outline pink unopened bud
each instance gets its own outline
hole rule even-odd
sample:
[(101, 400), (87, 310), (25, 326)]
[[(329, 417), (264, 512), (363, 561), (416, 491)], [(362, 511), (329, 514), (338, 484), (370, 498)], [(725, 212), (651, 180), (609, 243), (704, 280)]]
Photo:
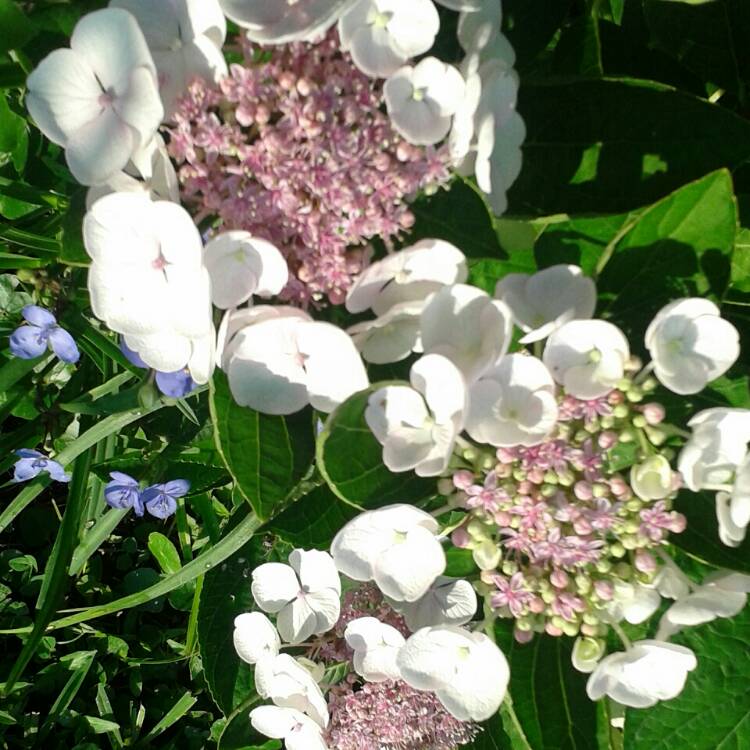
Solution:
[(530, 612), (536, 614), (540, 614), (545, 611), (546, 605), (541, 597), (535, 596), (528, 602), (527, 606)]
[(313, 87), (311, 82), (305, 78), (300, 78), (297, 82), (296, 86), (298, 93), (302, 96), (308, 96), (311, 92)]
[(410, 211), (406, 211), (399, 217), (399, 225), (404, 229), (411, 229), (414, 225), (416, 221), (414, 214)]
[(623, 393), (614, 389), (607, 397), (608, 404), (615, 406), (620, 404), (625, 401), (625, 397)]
[(558, 569), (554, 569), (550, 576), (550, 581), (555, 588), (563, 589), (567, 586), (569, 582), (569, 578), (567, 574), (563, 571)]
[(545, 631), (549, 636), (559, 637), (563, 635), (563, 630), (555, 626), (550, 622), (545, 623)]
[(465, 470), (459, 470), (453, 474), (453, 484), (458, 489), (465, 490), (474, 484), (475, 478), (472, 472)]
[(295, 85), (296, 81), (296, 76), (292, 72), (286, 71), (280, 74), (278, 78), (278, 82), (280, 86), (283, 90), (289, 91), (293, 89)]
[(666, 415), (664, 407), (658, 403), (647, 403), (642, 408), (642, 414), (646, 421), (650, 425), (657, 425), (663, 421)]
[(611, 600), (614, 594), (614, 586), (608, 581), (598, 580), (594, 582), (594, 589), (599, 598), (605, 601)]
[(517, 487), (517, 491), (519, 495), (526, 496), (530, 495), (533, 491), (533, 483), (527, 479), (518, 483)]
[(496, 524), (501, 527), (507, 527), (511, 525), (512, 519), (511, 514), (505, 511), (498, 511), (493, 517)]
[(608, 450), (618, 443), (618, 435), (613, 431), (606, 431), (601, 433), (598, 437), (597, 441), (600, 448), (604, 450)]
[(453, 531), (451, 535), (451, 539), (452, 543), (455, 547), (463, 549), (468, 547), (471, 543), (471, 537), (465, 528), (461, 527)]
[(577, 481), (573, 489), (576, 498), (584, 501), (593, 499), (593, 490), (591, 484), (585, 481)]
[(656, 570), (656, 560), (650, 553), (644, 550), (638, 550), (635, 555), (634, 563), (637, 570), (643, 573), (651, 574)]
[(609, 480), (609, 485), (610, 489), (615, 496), (619, 498), (629, 493), (630, 489), (626, 482), (620, 477), (614, 477)]
[(589, 521), (584, 518), (577, 518), (573, 523), (573, 527), (575, 532), (581, 536), (585, 536), (592, 533), (593, 528)]
[(505, 448), (497, 448), (496, 455), (499, 461), (504, 464), (510, 464), (514, 462), (516, 458), (513, 452)]
[(544, 482), (544, 478), (545, 472), (541, 469), (534, 467), (528, 472), (527, 477), (528, 481), (536, 485), (540, 485)]
[(514, 628), (514, 638), (518, 643), (523, 644), (529, 643), (533, 639), (534, 635), (534, 631), (532, 630), (525, 631)]

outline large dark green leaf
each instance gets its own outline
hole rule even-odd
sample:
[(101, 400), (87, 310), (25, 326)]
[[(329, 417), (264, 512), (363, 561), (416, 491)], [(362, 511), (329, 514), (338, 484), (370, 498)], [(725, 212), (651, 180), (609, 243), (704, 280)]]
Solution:
[(515, 750), (504, 730), (502, 720), (499, 712), (491, 719), (483, 724), (481, 732), (469, 746), (463, 746), (462, 750)]
[(660, 703), (651, 709), (627, 711), (625, 727), (625, 750), (748, 750), (750, 746), (750, 659), (747, 654), (750, 640), (750, 609), (746, 609), (734, 619), (721, 619), (700, 627), (686, 630), (671, 639), (694, 650), (698, 660), (698, 668), (688, 675), (686, 687), (676, 699)]
[(393, 503), (414, 503), (434, 495), (436, 491), (435, 480), (417, 477), (413, 472), (392, 473), (384, 466), (382, 458), (382, 447), (373, 435), (363, 418), (370, 393), (390, 383), (379, 383), (351, 397), (334, 411), (328, 418), (318, 438), (317, 455), (318, 467), (332, 491), (344, 501), (363, 508), (379, 507)]
[(510, 192), (511, 210), (524, 214), (571, 212), (590, 213), (602, 212), (613, 213), (628, 211), (656, 200), (670, 191), (717, 168), (738, 166), (750, 158), (750, 122), (706, 101), (653, 82), (628, 79), (591, 80), (561, 79), (529, 82), (521, 87), (518, 109), (527, 123), (528, 134), (524, 149), (524, 167), (519, 179)]
[(240, 705), (254, 695), (253, 669), (238, 658), (233, 645), (233, 621), (236, 616), (253, 608), (254, 604), (250, 588), (250, 577), (252, 569), (258, 564), (261, 556), (261, 540), (253, 539), (223, 563), (206, 574), (201, 592), (198, 616), (198, 638), (206, 681), (212, 697), (224, 714), (228, 716)]
[(546, 49), (568, 16), (573, 3), (569, 0), (504, 0), (503, 5), (503, 30), (510, 40), (517, 55), (517, 67), (522, 73), (534, 67), (535, 61)]
[(593, 750), (597, 748), (596, 729), (596, 708), (586, 695), (585, 688), (587, 677), (572, 668), (570, 658), (573, 639), (537, 635), (530, 644), (520, 645), (511, 638), (501, 638), (501, 646), (509, 659), (511, 674), (510, 691), (517, 720), (527, 744), (533, 750)]
[[(217, 447), (234, 479), (239, 490), (260, 518), (267, 519), (281, 506), (290, 492), (308, 469), (313, 457), (312, 427), (308, 415), (304, 412), (294, 418), (266, 415), (236, 404), (230, 392), (226, 376), (218, 370), (214, 375), (211, 387), (211, 414), (213, 420)], [(296, 429), (290, 427), (293, 422)]]
[(700, 76), (703, 80), (739, 95), (743, 98), (748, 94), (747, 87), (750, 82), (750, 6), (745, 0), (719, 0), (698, 4), (668, 0), (644, 0), (643, 5), (645, 18), (650, 32), (653, 45), (676, 59), (686, 68)]

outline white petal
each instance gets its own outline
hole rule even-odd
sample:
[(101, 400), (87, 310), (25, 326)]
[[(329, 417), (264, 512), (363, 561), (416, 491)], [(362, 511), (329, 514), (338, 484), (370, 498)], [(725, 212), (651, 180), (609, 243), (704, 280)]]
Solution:
[(440, 576), (433, 584), (423, 597), (412, 603), (402, 603), (394, 602), (395, 608), (403, 615), (410, 630), (414, 632), (424, 627), (440, 625), (462, 625), (470, 621), (475, 615), (477, 608), (477, 596), (472, 585), (468, 581), (461, 579), (453, 579)]
[(315, 550), (307, 550), (295, 549), (288, 555), (289, 563), (296, 572), (301, 583), (307, 592), (313, 592), (331, 588), (335, 593), (341, 593), (341, 582), (332, 557), (326, 552)]
[(292, 644), (302, 643), (315, 633), (317, 622), (317, 616), (310, 604), (307, 597), (299, 597), (285, 605), (277, 617), (277, 625), (280, 636), (284, 642)]
[(254, 569), (252, 575), (252, 584), (251, 588), (253, 596), (258, 606), (266, 612), (273, 613), (279, 612), (290, 602), (295, 600), (300, 590), (300, 584), (295, 572), (290, 566), (280, 563), (265, 563)]
[(279, 653), (281, 642), (277, 631), (269, 619), (263, 614), (256, 612), (242, 614), (235, 618), (233, 639), (235, 650), (242, 660), (250, 664), (255, 664), (263, 658), (274, 657)]
[(453, 422), (458, 426), (463, 425), (463, 414), (466, 408), (467, 392), (465, 380), (455, 365), (448, 359), (438, 354), (427, 354), (419, 359), (411, 368), (410, 379), (415, 390), (422, 394), (437, 423), (442, 424)]

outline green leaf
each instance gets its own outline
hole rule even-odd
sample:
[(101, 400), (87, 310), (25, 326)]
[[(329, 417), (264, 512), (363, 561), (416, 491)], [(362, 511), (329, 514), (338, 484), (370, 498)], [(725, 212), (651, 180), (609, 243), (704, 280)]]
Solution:
[(164, 716), (148, 733), (140, 742), (147, 747), (151, 741), (182, 719), (198, 699), (189, 692), (185, 692), (169, 710)]
[(748, 538), (737, 548), (728, 547), (720, 541), (715, 506), (715, 497), (713, 493), (705, 492), (695, 493), (687, 490), (683, 490), (678, 494), (674, 508), (687, 517), (687, 527), (682, 533), (670, 535), (670, 542), (692, 555), (714, 566), (732, 569), (750, 573), (750, 538)]
[[(308, 420), (309, 439), (302, 430), (297, 430), (293, 442), (287, 420), (280, 416), (262, 414), (251, 409), (237, 405), (231, 394), (226, 376), (218, 370), (214, 375), (211, 385), (210, 405), (217, 448), (243, 497), (248, 501), (259, 518), (268, 519), (284, 502), (288, 494), (308, 469), (313, 457), (312, 428)], [(304, 411), (297, 419), (309, 420)]]
[(685, 68), (697, 74), (703, 80), (739, 95), (743, 99), (747, 94), (747, 87), (750, 82), (750, 52), (747, 41), (750, 37), (750, 6), (741, 0), (716, 0), (712, 2), (676, 2), (672, 0), (643, 0), (644, 16), (650, 32), (652, 45), (679, 61)]
[(737, 228), (737, 209), (731, 177), (725, 170), (720, 170), (685, 186), (641, 212), (626, 224), (618, 242), (611, 247), (611, 255), (599, 277), (600, 313), (615, 320), (629, 335), (631, 341), (640, 340), (649, 322), (662, 306), (675, 298), (689, 296), (711, 296), (720, 301), (728, 287), (731, 259)]
[(649, 709), (627, 711), (625, 726), (625, 750), (675, 750), (680, 747), (695, 750), (746, 750), (750, 745), (750, 661), (746, 647), (750, 639), (750, 609), (746, 608), (733, 619), (718, 619), (711, 623), (683, 631), (669, 640), (694, 650), (698, 661), (697, 669), (688, 674), (686, 686), (681, 694), (673, 700), (662, 702)]
[(3, 30), (0, 40), (0, 54), (12, 49), (20, 49), (34, 36), (35, 30), (33, 25), (13, 0), (0, 0), (0, 26)]
[(249, 713), (252, 707), (260, 700), (257, 696), (239, 707), (228, 719), (219, 739), (217, 750), (280, 750), (282, 743), (278, 740), (269, 740), (262, 744), (256, 744), (262, 741), (250, 724)]
[(301, 498), (290, 507), (270, 522), (269, 529), (294, 546), (305, 548), (327, 549), (336, 533), (357, 514), (357, 510), (346, 504), (340, 502), (326, 484), (315, 488)]
[(548, 46), (570, 13), (572, 3), (567, 0), (504, 0), (503, 5), (503, 30), (509, 39), (517, 55), (517, 67), (522, 73), (532, 67), (537, 58)]
[(585, 76), (598, 76), (603, 74), (601, 45), (598, 21), (592, 16), (587, 14), (578, 18), (563, 29), (550, 64), (551, 69), (555, 75), (574, 74)]
[(436, 487), (434, 479), (417, 477), (413, 472), (392, 473), (384, 466), (382, 458), (382, 447), (370, 430), (364, 419), (364, 414), (370, 394), (392, 382), (381, 382), (352, 396), (335, 410), (328, 418), (318, 438), (317, 453), (318, 468), (334, 494), (346, 502), (361, 508), (373, 508), (395, 503), (415, 503), (435, 495)]
[(420, 197), (411, 207), (417, 221), (407, 236), (409, 245), (426, 238), (435, 238), (447, 241), (457, 246), (468, 258), (491, 257), (503, 257), (493, 224), (493, 218), (484, 200), (468, 182), (456, 178), (448, 191), (440, 190), (432, 196)]
[(168, 575), (176, 573), (181, 569), (181, 563), (178, 551), (174, 545), (167, 537), (160, 533), (156, 532), (152, 532), (148, 538), (148, 547), (164, 573)]
[(735, 245), (735, 249), (733, 257), (731, 278), (733, 288), (741, 292), (750, 292), (750, 229), (741, 227), (738, 232)]
[(206, 681), (213, 700), (227, 717), (235, 709), (254, 695), (253, 668), (238, 658), (233, 645), (233, 621), (236, 616), (254, 608), (254, 602), (250, 589), (250, 573), (261, 557), (260, 543), (253, 540), (205, 576), (198, 613), (198, 638)]
[[(497, 714), (491, 719), (483, 724), (480, 732), (473, 742), (468, 745), (462, 746), (462, 750), (516, 750), (505, 732), (500, 714)], [(519, 746), (518, 750), (523, 750)]]
[(614, 213), (625, 212), (652, 202), (689, 181), (721, 167), (735, 168), (750, 158), (750, 122), (720, 107), (663, 85), (648, 81), (606, 78), (598, 80), (561, 79), (527, 82), (521, 87), (518, 108), (527, 124), (528, 134), (524, 149), (524, 169), (509, 195), (512, 210), (524, 214), (576, 212), (585, 213)]
[(509, 661), (512, 676), (510, 684), (512, 703), (518, 723), (517, 731), (521, 731), (529, 746), (535, 750), (596, 750), (596, 708), (586, 695), (585, 688), (587, 676), (573, 670), (570, 658), (573, 640), (562, 637), (556, 638), (543, 634), (536, 636), (530, 644), (520, 645), (511, 637), (504, 637), (501, 646)]

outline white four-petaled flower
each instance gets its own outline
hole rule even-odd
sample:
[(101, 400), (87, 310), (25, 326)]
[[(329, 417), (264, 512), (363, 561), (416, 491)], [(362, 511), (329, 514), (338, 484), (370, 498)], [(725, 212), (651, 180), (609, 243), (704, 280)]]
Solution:
[(433, 691), (444, 706), (454, 717), (462, 721), (484, 721), (496, 713), (504, 697), (510, 676), (507, 661), (495, 643), (483, 633), (471, 632), (459, 627), (443, 625), (423, 628), (414, 633), (399, 652), (398, 663), (403, 679), (415, 689)]
[(279, 654), (281, 643), (279, 635), (276, 629), (269, 619), (264, 614), (257, 612), (242, 613), (234, 619), (233, 643), (236, 651), (242, 660), (250, 664), (255, 664), (266, 658), (273, 658)]
[(596, 304), (596, 287), (593, 281), (584, 275), (580, 267), (571, 265), (555, 265), (533, 274), (509, 274), (501, 279), (496, 286), (495, 297), (504, 301), (512, 312), (514, 321), (525, 333), (520, 343), (531, 343), (545, 338), (565, 323), (574, 319), (589, 319), (593, 314)]
[(28, 77), (26, 104), (37, 125), (48, 138), (65, 149), (67, 163), (74, 177), (83, 185), (96, 185), (104, 183), (122, 170), (135, 154), (152, 139), (164, 114), (158, 91), (156, 69), (144, 37), (134, 17), (124, 10), (112, 8), (89, 13), (78, 22), (71, 37), (70, 49), (58, 49), (49, 54)]
[(398, 653), (405, 642), (404, 636), (392, 626), (381, 622), (373, 617), (361, 617), (349, 622), (344, 633), (347, 644), (354, 652), (352, 663), (356, 672), (368, 682), (380, 682), (400, 679), (400, 671), (397, 664)]
[(557, 423), (558, 409), (553, 378), (543, 363), (537, 358), (515, 353), (503, 357), (498, 365), (484, 373), (480, 379), (471, 386), (466, 430), (474, 440), (496, 446), (535, 445), (541, 443)]
[(557, 382), (563, 385), (567, 394), (586, 400), (602, 397), (612, 390), (623, 377), (626, 364), (630, 356), (629, 344), (622, 332), (611, 323), (601, 320), (573, 320), (554, 331), (547, 340), (542, 359)]
[(312, 635), (327, 632), (339, 618), (341, 585), (334, 561), (329, 554), (315, 550), (308, 551), (296, 549), (289, 554), (289, 565), (281, 563), (266, 563), (253, 570), (252, 594), (258, 606), (266, 612), (277, 614), (277, 627), (282, 639), (289, 643), (300, 643)]
[(294, 709), (271, 706), (260, 706), (250, 711), (250, 722), (254, 729), (267, 737), (284, 740), (285, 745), (287, 750), (329, 750), (324, 739), (321, 726), (304, 714)]
[(335, 537), (331, 546), (331, 553), (338, 570), (353, 580), (374, 582), (385, 595), (399, 601), (416, 601), (422, 597), (445, 568), (446, 560), (442, 546), (436, 536), (440, 526), (431, 515), (413, 506), (398, 504), (362, 513), (347, 524)]
[(606, 695), (623, 705), (636, 708), (645, 708), (655, 705), (658, 701), (673, 699), (683, 690), (689, 672), (696, 668), (698, 662), (693, 652), (685, 647), (656, 640), (644, 640), (635, 643), (627, 651), (610, 654), (601, 660), (589, 678), (587, 685), (587, 693), (592, 700), (598, 700)]
[(467, 393), (465, 381), (461, 373), (451, 361), (440, 355), (432, 354), (421, 358), (411, 368), (411, 386), (394, 385), (382, 387), (370, 395), (365, 413), (365, 421), (378, 441), (383, 445), (383, 462), (393, 472), (413, 470), (420, 476), (437, 476), (446, 469), (454, 448), (455, 442), (463, 427)]
[(459, 626), (467, 623), (473, 618), (477, 610), (477, 595), (471, 583), (468, 580), (439, 576), (422, 597), (414, 602), (406, 602), (390, 601), (392, 607), (403, 616), (409, 629), (414, 632), (424, 627), (442, 625), (452, 625)]
[(739, 357), (739, 333), (733, 325), (720, 317), (719, 308), (710, 300), (699, 298), (686, 298), (673, 301), (660, 310), (646, 331), (645, 343), (652, 357), (656, 377), (669, 389), (678, 394), (694, 394), (703, 389), (708, 383), (724, 374)]

